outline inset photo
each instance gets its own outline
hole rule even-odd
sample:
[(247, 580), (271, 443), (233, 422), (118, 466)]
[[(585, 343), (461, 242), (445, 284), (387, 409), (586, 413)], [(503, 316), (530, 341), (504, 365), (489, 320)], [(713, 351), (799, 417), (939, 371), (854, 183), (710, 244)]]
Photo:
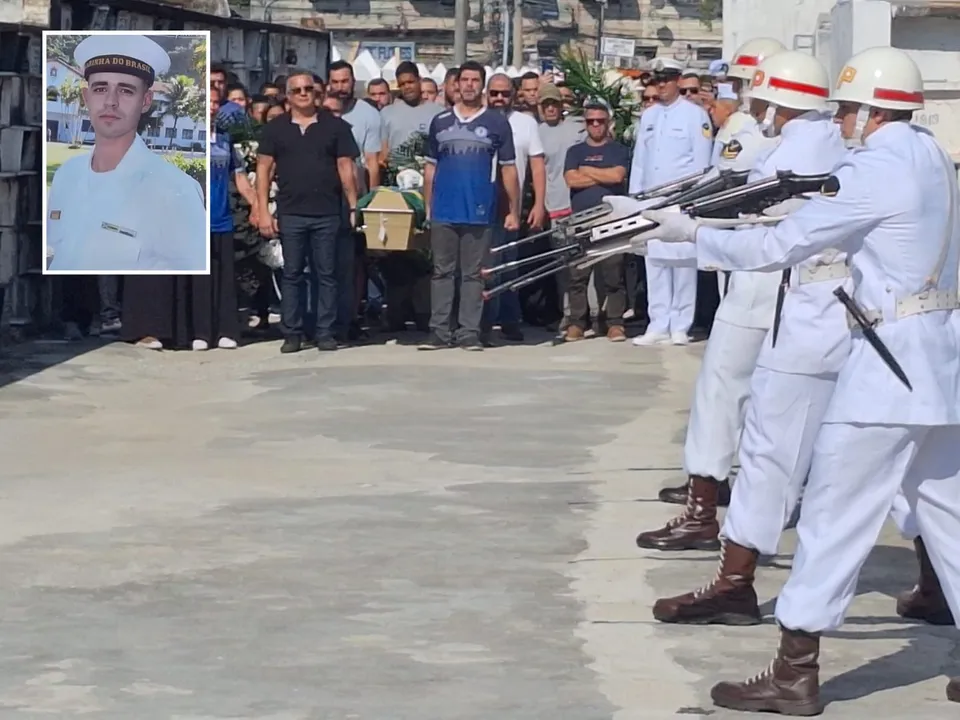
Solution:
[(207, 88), (209, 72), (209, 32), (48, 31), (43, 33), (46, 92), (43, 114), (45, 132), (44, 157), (47, 187), (44, 196), (44, 274), (89, 275), (184, 275), (209, 273), (209, 213), (208, 209), (210, 113)]

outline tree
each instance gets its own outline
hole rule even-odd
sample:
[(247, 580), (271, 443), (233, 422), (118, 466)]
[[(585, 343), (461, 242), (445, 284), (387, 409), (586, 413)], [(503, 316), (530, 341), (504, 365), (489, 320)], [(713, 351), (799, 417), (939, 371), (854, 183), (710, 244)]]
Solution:
[(57, 89), (58, 96), (67, 113), (71, 115), (73, 120), (71, 124), (71, 146), (77, 146), (81, 145), (82, 113), (83, 104), (82, 93), (82, 85), (77, 78), (71, 76), (65, 79)]
[(720, 0), (699, 0), (699, 9), (700, 23), (707, 28), (711, 32), (713, 28), (713, 21), (721, 16), (721, 11)]
[(189, 117), (193, 101), (192, 96), (198, 93), (194, 80), (184, 75), (180, 75), (165, 81), (167, 88), (164, 93), (167, 97), (165, 112), (174, 118), (173, 131), (174, 137), (170, 139), (170, 146), (172, 149), (176, 136), (176, 129), (180, 118)]
[(207, 64), (207, 41), (203, 40), (195, 46), (193, 55), (194, 67), (198, 76), (205, 85), (206, 80)]

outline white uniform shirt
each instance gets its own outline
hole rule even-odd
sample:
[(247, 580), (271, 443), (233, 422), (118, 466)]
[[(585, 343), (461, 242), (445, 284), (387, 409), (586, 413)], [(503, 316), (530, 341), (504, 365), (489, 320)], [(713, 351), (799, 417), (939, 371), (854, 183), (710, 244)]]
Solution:
[(524, 113), (512, 111), (508, 118), (513, 134), (516, 162), (519, 184), (522, 191), (524, 185), (529, 157), (544, 156), (544, 150), (539, 133), (538, 123), (535, 119)]
[(912, 382), (912, 393), (895, 376), (860, 332), (853, 332), (851, 352), (843, 367), (824, 422), (931, 426), (960, 425), (960, 311), (938, 310), (896, 319), (896, 303), (925, 290), (932, 276), (934, 289), (956, 293), (960, 268), (960, 195), (952, 163), (930, 134), (899, 122), (881, 127), (866, 139), (864, 148), (848, 156), (835, 172), (840, 191), (833, 197), (818, 196), (775, 227), (719, 233), (702, 227), (697, 234), (697, 251), (702, 265), (769, 272), (791, 267), (821, 252), (839, 248), (849, 254), (854, 299), (867, 311), (881, 311), (884, 320), (875, 330)]
[(52, 255), (50, 270), (118, 274), (140, 271), (190, 272), (206, 270), (208, 254), (208, 234), (203, 190), (199, 184), (171, 163), (150, 151), (138, 135), (118, 166), (111, 172), (94, 172), (90, 166), (92, 153), (68, 159), (55, 173), (49, 193), (47, 211), (47, 253)]
[(635, 145), (629, 181), (629, 193), (634, 194), (649, 188), (687, 176), (710, 166), (713, 146), (713, 132), (709, 118), (703, 108), (681, 97), (670, 105), (656, 104), (644, 111), (639, 119), (635, 133)]
[(726, 146), (736, 135), (742, 131), (748, 131), (752, 128), (758, 130), (758, 122), (749, 114), (738, 110), (729, 116), (727, 120), (718, 131), (714, 140), (713, 153), (711, 161), (711, 165), (715, 167), (719, 165), (721, 160), (721, 154)]
[[(741, 273), (731, 273), (729, 285), (717, 311), (716, 318), (724, 322), (741, 327), (765, 330), (770, 328), (775, 310), (775, 302), (779, 278), (779, 274)], [(776, 171), (768, 171), (766, 161), (779, 145), (780, 137), (764, 137), (756, 120), (748, 115), (737, 119), (741, 129), (724, 143), (719, 162), (705, 178), (704, 182), (717, 176), (721, 170), (729, 169), (737, 171), (752, 170), (751, 180), (760, 179)], [(666, 243), (652, 239), (647, 245), (647, 256), (659, 263), (674, 266), (697, 267), (696, 249), (692, 245), (681, 243)]]

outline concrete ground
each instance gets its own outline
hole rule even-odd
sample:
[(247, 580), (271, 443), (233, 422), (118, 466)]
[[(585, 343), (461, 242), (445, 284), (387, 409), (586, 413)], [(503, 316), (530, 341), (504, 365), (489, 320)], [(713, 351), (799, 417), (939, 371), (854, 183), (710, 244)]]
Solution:
[[(637, 550), (633, 536), (666, 520), (673, 510), (654, 501), (658, 487), (677, 482), (687, 406), (700, 355), (698, 347), (639, 349), (595, 340), (564, 347), (511, 347), (475, 354), (454, 351), (424, 354), (397, 345), (280, 357), (275, 343), (203, 354), (155, 353), (112, 344), (63, 361), (70, 348), (56, 343), (15, 348), (0, 356), (0, 514), (0, 718), (79, 716), (128, 720), (257, 718), (267, 720), (490, 720), (497, 718), (572, 720), (741, 717), (712, 707), (707, 694), (712, 681), (749, 676), (766, 666), (775, 643), (776, 627), (690, 628), (658, 625), (649, 614), (654, 598), (698, 587), (714, 572), (714, 557), (706, 552), (668, 556)], [(823, 642), (828, 718), (945, 718), (957, 711), (943, 701), (945, 671), (957, 669), (957, 633), (897, 621), (892, 596), (915, 579), (912, 551), (889, 528), (866, 568), (848, 626)], [(761, 596), (772, 599), (786, 577), (787, 553), (760, 575)]]

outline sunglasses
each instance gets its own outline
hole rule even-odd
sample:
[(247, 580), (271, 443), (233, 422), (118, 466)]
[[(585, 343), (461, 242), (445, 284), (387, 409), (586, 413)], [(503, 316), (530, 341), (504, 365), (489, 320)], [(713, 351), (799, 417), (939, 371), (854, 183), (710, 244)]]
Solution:
[(697, 94), (699, 93), (699, 88), (679, 88), (678, 91), (680, 95)]
[(291, 94), (312, 94), (315, 90), (315, 85), (307, 85), (305, 86), (293, 87), (289, 88), (288, 93)]
[(491, 97), (512, 97), (512, 91), (508, 90), (489, 90), (488, 93)]
[(585, 119), (585, 124), (592, 126), (598, 126), (607, 124), (608, 120), (604, 119), (591, 118), (593, 119)]
[(659, 100), (659, 96), (655, 95), (647, 95), (643, 96), (643, 101), (646, 102), (655, 102)]

